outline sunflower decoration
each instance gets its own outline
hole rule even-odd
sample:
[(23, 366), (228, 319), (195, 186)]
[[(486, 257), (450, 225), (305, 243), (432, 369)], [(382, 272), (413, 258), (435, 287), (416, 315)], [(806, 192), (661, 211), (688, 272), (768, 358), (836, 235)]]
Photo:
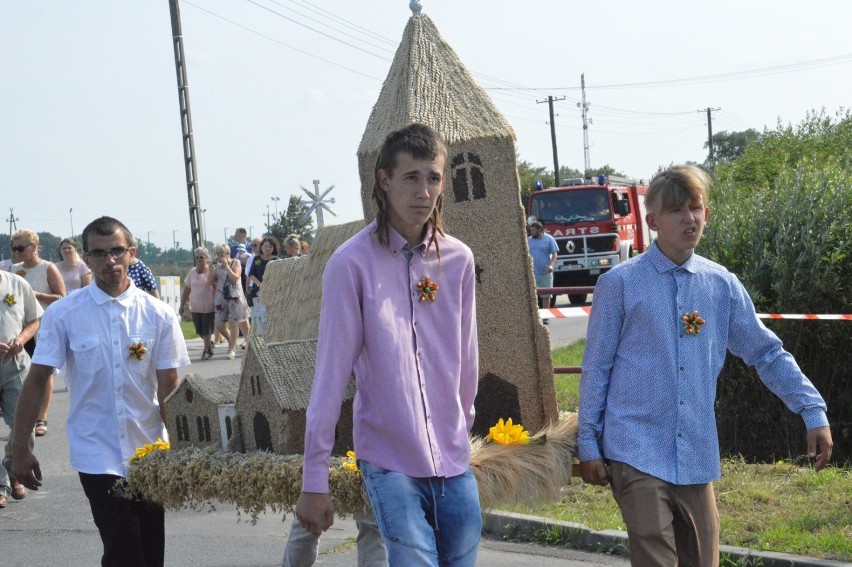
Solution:
[(436, 293), (438, 289), (438, 284), (427, 276), (424, 276), (421, 282), (417, 283), (416, 286), (419, 293), (419, 301), (426, 301), (426, 300), (434, 302), (436, 298)]
[(698, 311), (694, 310), (691, 314), (685, 313), (681, 318), (685, 327), (685, 333), (688, 335), (700, 335), (701, 329), (705, 322), (705, 320), (699, 316)]
[(14, 294), (8, 293), (10, 294), (6, 294), (3, 301), (8, 305), (10, 306), (14, 306), (17, 302), (16, 298)]
[(147, 348), (143, 345), (141, 341), (139, 341), (134, 344), (129, 345), (129, 352), (130, 350), (129, 358), (134, 358), (141, 361), (146, 353), (148, 352)]
[(360, 472), (357, 464), (357, 460), (356, 453), (350, 450), (351, 451), (347, 451), (345, 459), (343, 459), (341, 466), (343, 470), (355, 472), (356, 474), (360, 474)]
[(17, 271), (16, 274), (17, 275), (21, 277), (25, 277), (27, 273), (25, 270), (21, 269)]
[(501, 417), (495, 426), (489, 428), (489, 433), (486, 439), (499, 444), (511, 445), (520, 444), (529, 444), (530, 440), (529, 436), (529, 432), (525, 430), (521, 424), (513, 424), (511, 417), (506, 422)]
[(146, 444), (142, 447), (136, 449), (135, 455), (128, 462), (133, 463), (138, 461), (147, 455), (158, 450), (163, 450), (167, 451), (171, 449), (170, 443), (162, 441), (161, 437), (151, 444)]

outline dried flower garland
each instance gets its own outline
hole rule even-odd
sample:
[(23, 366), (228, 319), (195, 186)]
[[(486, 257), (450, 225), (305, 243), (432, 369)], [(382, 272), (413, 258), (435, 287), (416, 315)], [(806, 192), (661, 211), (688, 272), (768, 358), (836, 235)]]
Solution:
[(144, 357), (144, 355), (148, 352), (146, 347), (142, 344), (141, 340), (136, 343), (132, 344), (128, 346), (130, 353), (128, 358), (135, 358), (141, 361)]
[(12, 306), (14, 306), (17, 302), (16, 298), (14, 294), (9, 293), (5, 295), (4, 301), (7, 305)]
[[(239, 515), (248, 514), (252, 523), (264, 512), (292, 514), (302, 490), (302, 455), (278, 455), (262, 451), (247, 453), (225, 452), (212, 448), (190, 448), (166, 451), (155, 450), (130, 465), (127, 477), (128, 494), (141, 494), (171, 510), (187, 508), (199, 511), (214, 510), (216, 501), (234, 504)], [(577, 414), (563, 414), (558, 421), (530, 439), (528, 444), (503, 445), (477, 437), (471, 439), (471, 468), (479, 484), (480, 500), (483, 508), (492, 508), (498, 505), (532, 504), (548, 502), (558, 497), (559, 489), (570, 482), (577, 437)], [(344, 458), (332, 456), (329, 461), (329, 487), (336, 513), (342, 516), (364, 510), (368, 504), (360, 474), (354, 474), (349, 465), (355, 465), (355, 453)]]
[(685, 332), (687, 335), (700, 334), (701, 328), (706, 321), (700, 317), (697, 310), (693, 310), (692, 314), (685, 314), (681, 317), (685, 327)]
[(438, 289), (438, 284), (432, 280), (428, 276), (424, 276), (421, 282), (416, 284), (417, 290), (420, 292), (419, 301), (426, 301), (426, 300), (434, 302), (436, 298), (436, 292)]

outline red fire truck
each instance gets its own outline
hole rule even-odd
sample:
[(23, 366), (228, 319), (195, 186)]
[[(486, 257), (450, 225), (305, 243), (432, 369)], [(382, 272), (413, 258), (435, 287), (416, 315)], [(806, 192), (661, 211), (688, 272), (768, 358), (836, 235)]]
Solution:
[[(637, 253), (645, 252), (656, 233), (648, 229), (646, 221), (645, 194), (647, 187), (640, 181), (617, 177), (600, 175), (595, 179), (578, 178), (565, 180), (560, 187), (537, 190), (530, 195), (529, 210), (529, 222), (537, 220), (542, 223), (546, 231), (554, 237), (559, 247), (558, 256), (554, 269), (554, 287), (594, 286), (600, 274)], [(586, 294), (569, 294), (570, 304), (584, 303), (587, 298)]]

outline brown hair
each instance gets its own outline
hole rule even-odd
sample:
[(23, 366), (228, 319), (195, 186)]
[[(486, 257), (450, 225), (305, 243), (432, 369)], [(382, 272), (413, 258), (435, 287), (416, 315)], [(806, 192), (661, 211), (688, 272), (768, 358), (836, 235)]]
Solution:
[(280, 246), (278, 241), (275, 237), (271, 236), (265, 236), (261, 241), (257, 251), (252, 251), (258, 256), (262, 255), (261, 249), (263, 244), (267, 242), (270, 243), (273, 248), (272, 256), (278, 256), (279, 254)]
[(88, 224), (84, 229), (82, 235), (83, 247), (83, 251), (88, 253), (88, 237), (93, 233), (98, 236), (110, 236), (117, 231), (121, 231), (129, 247), (136, 247), (136, 242), (132, 234), (126, 226), (116, 219), (107, 216), (103, 216)]
[(694, 165), (683, 164), (674, 166), (658, 174), (651, 180), (646, 195), (646, 205), (648, 209), (663, 212), (674, 210), (688, 204), (693, 204), (701, 201), (705, 207), (709, 205), (709, 191), (711, 184), (711, 178), (705, 171)]
[[(372, 198), (377, 207), (376, 228), (380, 243), (385, 246), (389, 246), (389, 214), (386, 192), (380, 188), (379, 171), (384, 170), (389, 177), (398, 164), (397, 157), (399, 153), (408, 153), (415, 159), (434, 159), (439, 156), (443, 157), (446, 165), (447, 149), (439, 134), (432, 127), (419, 123), (414, 123), (387, 134), (379, 153), (374, 172), (374, 183)], [(440, 257), (436, 233), (445, 234), (442, 221), (443, 191), (437, 198), (435, 207), (428, 221), (433, 230), (429, 246), (434, 242), (436, 251)]]

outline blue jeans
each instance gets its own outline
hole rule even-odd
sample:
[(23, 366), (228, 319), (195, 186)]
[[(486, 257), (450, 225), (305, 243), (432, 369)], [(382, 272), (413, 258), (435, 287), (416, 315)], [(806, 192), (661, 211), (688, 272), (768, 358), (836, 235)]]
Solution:
[(477, 551), (482, 528), (477, 481), (470, 470), (461, 475), (448, 478), (438, 477), (416, 478), (378, 467), (364, 461), (358, 462), (378, 526), (386, 545), (389, 567), (472, 567), (476, 564)]

